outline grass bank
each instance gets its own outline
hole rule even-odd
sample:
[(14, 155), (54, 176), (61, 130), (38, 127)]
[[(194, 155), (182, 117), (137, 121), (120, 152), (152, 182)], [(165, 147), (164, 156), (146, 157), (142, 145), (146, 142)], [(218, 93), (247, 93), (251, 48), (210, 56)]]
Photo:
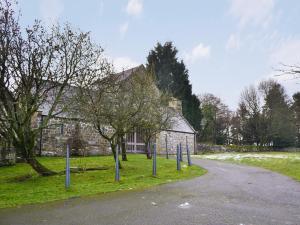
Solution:
[(260, 167), (280, 173), (290, 177), (300, 182), (300, 153), (298, 152), (288, 153), (290, 152), (267, 152), (265, 153), (232, 153), (210, 154), (199, 155), (195, 157), (210, 159), (221, 160), (226, 161)]
[[(133, 154), (128, 156), (129, 161), (122, 162), (121, 179), (120, 183), (114, 182), (114, 162), (112, 156), (89, 157), (81, 158), (71, 158), (71, 167), (107, 167), (107, 170), (89, 171), (82, 173), (77, 173), (71, 174), (71, 188), (66, 191), (64, 185), (65, 175), (59, 175), (51, 177), (39, 177), (27, 164), (21, 163), (11, 167), (0, 167), (0, 208), (13, 207), (20, 205), (47, 202), (75, 197), (93, 195), (103, 193), (126, 190), (136, 189), (140, 189), (156, 185), (185, 179), (189, 179), (198, 176), (203, 175), (206, 171), (200, 167), (194, 166), (188, 167), (184, 164), (180, 172), (176, 172), (176, 161), (158, 157), (157, 162), (157, 177), (152, 177), (152, 160), (147, 160), (145, 155), (139, 155)], [(45, 157), (40, 157), (39, 161), (54, 171), (62, 171), (65, 167), (65, 162), (64, 158)]]

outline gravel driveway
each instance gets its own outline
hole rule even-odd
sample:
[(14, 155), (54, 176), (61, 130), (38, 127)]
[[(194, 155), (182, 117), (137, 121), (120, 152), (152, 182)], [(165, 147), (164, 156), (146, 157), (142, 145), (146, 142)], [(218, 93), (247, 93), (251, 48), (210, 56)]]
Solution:
[(240, 225), (300, 225), (300, 183), (282, 175), (259, 168), (238, 165), (210, 160), (193, 159), (193, 163), (200, 165), (209, 171), (206, 175), (192, 180), (158, 186), (144, 191), (136, 191), (107, 194), (99, 197), (81, 198), (39, 205), (27, 206), (11, 209), (0, 209), (0, 225), (7, 225), (101, 225), (125, 224), (130, 225), (145, 225), (149, 224), (166, 225), (223, 225), (227, 224)]

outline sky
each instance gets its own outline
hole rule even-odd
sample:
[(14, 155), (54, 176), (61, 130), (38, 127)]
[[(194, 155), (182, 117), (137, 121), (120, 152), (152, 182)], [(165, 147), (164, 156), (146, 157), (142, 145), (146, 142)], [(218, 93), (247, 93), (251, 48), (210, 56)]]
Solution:
[(249, 85), (256, 85), (261, 81), (271, 78), (276, 79), (283, 85), (290, 96), (297, 91), (300, 91), (300, 80), (298, 81), (286, 76), (277, 76), (281, 63), (288, 64), (300, 64), (300, 0), (188, 0), (184, 1), (180, 0), (18, 0), (22, 15), (20, 19), (22, 26), (28, 26), (36, 19), (42, 20), (45, 25), (68, 22), (74, 27), (91, 33), (93, 40), (104, 48), (105, 54), (114, 64), (117, 70), (125, 69), (141, 64), (145, 64), (148, 53), (159, 42), (172, 41), (178, 50), (178, 58), (184, 60), (189, 72), (189, 78), (195, 94), (211, 93), (219, 97), (233, 110), (237, 107), (241, 91)]

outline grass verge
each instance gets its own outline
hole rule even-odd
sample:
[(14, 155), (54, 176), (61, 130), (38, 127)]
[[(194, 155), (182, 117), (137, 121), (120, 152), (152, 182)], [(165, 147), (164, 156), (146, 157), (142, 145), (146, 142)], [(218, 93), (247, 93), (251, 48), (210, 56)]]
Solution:
[[(120, 171), (121, 177), (121, 181), (118, 183), (114, 181), (114, 162), (112, 156), (87, 157), (83, 158), (71, 158), (71, 167), (108, 167), (108, 170), (88, 171), (89, 172), (71, 174), (71, 187), (67, 191), (64, 186), (65, 175), (60, 175), (49, 177), (43, 177), (39, 176), (26, 164), (22, 163), (9, 167), (0, 167), (0, 208), (13, 207), (26, 204), (50, 202), (51, 201), (66, 199), (73, 197), (85, 196), (124, 190), (141, 189), (160, 184), (191, 178), (202, 175), (207, 171), (197, 166), (187, 167), (184, 163), (180, 172), (176, 171), (176, 161), (167, 159), (160, 157), (157, 158), (157, 177), (152, 177), (152, 160), (147, 160), (144, 155), (129, 154), (127, 162), (121, 162), (123, 167)], [(40, 157), (39, 161), (54, 171), (62, 171), (65, 167), (65, 162), (64, 158), (44, 157)]]
[(232, 153), (212, 154), (208, 154), (197, 156), (197, 157), (209, 159), (221, 160), (235, 163), (239, 163), (248, 165), (253, 166), (260, 167), (280, 173), (290, 177), (300, 182), (300, 153), (278, 152), (268, 152), (266, 153)]

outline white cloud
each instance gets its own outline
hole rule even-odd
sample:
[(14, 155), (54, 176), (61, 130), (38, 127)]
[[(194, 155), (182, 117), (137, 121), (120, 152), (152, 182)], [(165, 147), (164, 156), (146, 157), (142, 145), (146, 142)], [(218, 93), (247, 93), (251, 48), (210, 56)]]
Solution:
[(41, 14), (43, 19), (47, 25), (52, 25), (52, 24), (57, 22), (58, 19), (63, 12), (64, 8), (64, 4), (63, 4), (62, 0), (42, 0), (40, 3), (40, 14)]
[(184, 54), (184, 56), (185, 60), (189, 63), (193, 63), (198, 60), (201, 59), (205, 58), (209, 58), (211, 54), (211, 47), (209, 46), (203, 46), (205, 45), (201, 43), (196, 46), (189, 52)]
[(143, 10), (143, 1), (141, 0), (129, 0), (127, 6), (126, 5), (126, 10), (127, 14), (131, 15), (136, 16), (141, 14)]
[(271, 65), (275, 65), (280, 63), (289, 64), (300, 64), (300, 39), (289, 39), (285, 41), (278, 47), (279, 48), (273, 50), (271, 53), (270, 57), (270, 61)]
[(242, 27), (246, 26), (248, 24), (260, 25), (267, 26), (271, 20), (274, 7), (274, 0), (231, 0), (230, 14), (237, 18), (239, 21), (239, 26)]
[(239, 36), (235, 34), (231, 34), (229, 37), (229, 38), (226, 44), (226, 50), (237, 50), (239, 49), (241, 44), (240, 45), (240, 40)]
[(122, 39), (124, 38), (128, 30), (129, 24), (130, 23), (126, 22), (122, 24), (119, 29), (120, 35)]
[(120, 72), (124, 70), (129, 69), (133, 67), (135, 67), (141, 64), (137, 62), (129, 57), (125, 57), (127, 56), (123, 57), (117, 57), (112, 60), (113, 62), (114, 67), (116, 72)]

